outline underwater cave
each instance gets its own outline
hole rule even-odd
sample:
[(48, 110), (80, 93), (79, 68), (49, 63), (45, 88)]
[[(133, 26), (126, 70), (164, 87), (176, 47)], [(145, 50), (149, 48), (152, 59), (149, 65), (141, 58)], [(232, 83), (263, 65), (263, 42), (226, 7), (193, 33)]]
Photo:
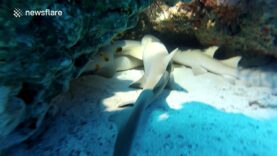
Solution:
[[(0, 6), (0, 152), (0, 156), (201, 156), (205, 155), (218, 156), (277, 156), (277, 49), (276, 45), (277, 27), (277, 0), (113, 0), (81, 0), (50, 0), (42, 1), (28, 0), (23, 2), (16, 0), (2, 0)], [(60, 12), (52, 15), (48, 12)]]

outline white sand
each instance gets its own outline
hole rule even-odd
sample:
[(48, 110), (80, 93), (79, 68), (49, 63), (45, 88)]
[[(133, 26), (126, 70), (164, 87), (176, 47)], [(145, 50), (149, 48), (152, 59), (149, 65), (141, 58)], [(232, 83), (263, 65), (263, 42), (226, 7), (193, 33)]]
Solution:
[[(177, 91), (170, 91), (166, 90), (146, 112), (143, 118), (143, 123), (140, 127), (137, 138), (134, 142), (133, 155), (157, 155), (161, 156), (166, 155), (210, 155), (210, 151), (215, 155), (269, 155), (277, 149), (277, 123), (276, 121), (277, 111), (276, 107), (266, 107), (273, 103), (277, 104), (277, 97), (272, 95), (271, 91), (268, 87), (248, 86), (240, 81), (236, 81), (235, 84), (231, 84), (222, 77), (209, 73), (197, 76), (194, 76), (189, 68), (181, 67), (174, 69), (174, 76), (177, 83), (187, 89), (188, 93)], [(74, 81), (72, 84), (70, 92), (60, 96), (54, 101), (61, 109), (61, 115), (58, 115), (43, 136), (34, 142), (24, 144), (12, 150), (11, 155), (84, 155), (107, 156), (112, 155), (113, 147), (117, 131), (117, 126), (108, 119), (114, 112), (121, 113), (117, 106), (135, 101), (142, 90), (131, 89), (128, 87), (130, 83), (140, 78), (143, 72), (140, 70), (128, 70), (117, 74), (113, 79), (108, 79), (98, 76), (87, 76)], [(165, 105), (169, 105), (168, 109)]]
[[(176, 83), (185, 88), (189, 91), (188, 93), (172, 90), (166, 100), (170, 108), (177, 109), (182, 107), (182, 104), (186, 102), (197, 101), (206, 103), (222, 111), (227, 112), (241, 113), (247, 116), (259, 119), (268, 118), (277, 116), (277, 109), (267, 108), (266, 106), (270, 105), (275, 102), (277, 106), (277, 96), (273, 96), (270, 88), (266, 87), (258, 86), (249, 86), (241, 81), (237, 80), (234, 84), (225, 79), (221, 76), (210, 73), (194, 76), (190, 68), (183, 67), (175, 68), (173, 73)], [(104, 100), (104, 105), (107, 106), (107, 110), (111, 110), (117, 106), (121, 104), (128, 103), (128, 101), (135, 101), (136, 97), (140, 94), (140, 91), (136, 91), (120, 92), (115, 95)], [(117, 78), (121, 80), (136, 81), (143, 73), (143, 71), (137, 70), (130, 70), (128, 71), (122, 72), (117, 75)], [(113, 85), (117, 86), (116, 84)]]

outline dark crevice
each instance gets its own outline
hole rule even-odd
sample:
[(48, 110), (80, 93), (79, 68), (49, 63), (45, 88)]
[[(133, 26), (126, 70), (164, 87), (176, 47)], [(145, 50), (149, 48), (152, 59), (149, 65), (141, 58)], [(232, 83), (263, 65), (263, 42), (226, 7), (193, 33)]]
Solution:
[(83, 67), (85, 64), (86, 66), (87, 61), (88, 63), (88, 58), (89, 58), (86, 54), (82, 54), (84, 55), (81, 55), (77, 58), (76, 59), (74, 63), (74, 66), (78, 68)]
[(25, 81), (22, 85), (22, 87), (20, 91), (17, 96), (17, 97), (21, 99), (27, 104), (31, 104), (34, 100), (37, 95), (38, 95), (39, 91), (43, 89), (43, 87), (41, 85), (28, 83), (26, 82)]

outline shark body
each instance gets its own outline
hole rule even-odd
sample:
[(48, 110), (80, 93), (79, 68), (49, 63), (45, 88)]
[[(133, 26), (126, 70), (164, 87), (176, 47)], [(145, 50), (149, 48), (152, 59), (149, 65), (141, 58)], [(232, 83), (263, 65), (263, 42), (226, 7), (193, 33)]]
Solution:
[(146, 37), (142, 40), (149, 40), (145, 44), (143, 51), (143, 58), (144, 70), (145, 72), (141, 79), (139, 79), (135, 84), (134, 82), (133, 87), (142, 87), (143, 90), (135, 102), (134, 106), (129, 118), (123, 117), (129, 119), (124, 123), (119, 124), (119, 132), (116, 141), (114, 151), (114, 156), (127, 156), (130, 154), (130, 150), (132, 146), (132, 142), (134, 137), (140, 121), (140, 117), (146, 107), (152, 103), (160, 94), (163, 90), (169, 81), (172, 68), (171, 67), (171, 61), (174, 55), (177, 51), (177, 49), (169, 54), (163, 44), (158, 42), (153, 42)]
[[(122, 47), (119, 47), (118, 49), (114, 46), (108, 46), (101, 48), (99, 53), (91, 60), (89, 62), (86, 66), (84, 72), (84, 74), (94, 74), (101, 75), (108, 78), (113, 77), (114, 74), (118, 71), (122, 71), (132, 69), (137, 67), (142, 66), (143, 63), (142, 60), (137, 58), (130, 55), (116, 55), (116, 50), (121, 49), (122, 51)], [(138, 50), (131, 50), (130, 46), (129, 44), (124, 51), (129, 52), (127, 53), (135, 52)], [(138, 48), (138, 45), (134, 44), (136, 45), (131, 46), (132, 47)], [(141, 50), (141, 46), (139, 46), (140, 48)]]
[(140, 60), (143, 60), (143, 51), (146, 45), (151, 42), (160, 42), (160, 40), (154, 36), (147, 34), (149, 35), (144, 35), (144, 36), (141, 41), (129, 40), (125, 40), (115, 41), (111, 46), (112, 49), (114, 49), (116, 57), (117, 56), (126, 56), (133, 57)]
[(231, 58), (229, 59), (220, 61), (215, 59), (212, 57), (217, 48), (211, 47), (204, 52), (192, 50), (182, 51), (178, 51), (175, 56), (174, 55), (173, 61), (179, 64), (180, 64), (191, 67), (194, 74), (195, 75), (203, 74), (204, 73), (208, 72), (208, 71), (222, 76), (228, 78), (238, 78), (237, 73), (237, 69), (238, 63), (241, 58), (240, 56)]
[(143, 57), (143, 50), (146, 44), (146, 43), (155, 41), (157, 42), (161, 41), (159, 39), (151, 35), (145, 35), (141, 41), (131, 40), (121, 40), (113, 42), (112, 44), (101, 48), (100, 49), (98, 53), (87, 65), (84, 71), (84, 73), (88, 73), (89, 74), (91, 73), (101, 75), (105, 77), (112, 77), (115, 73), (116, 71), (120, 71), (132, 69), (143, 65), (143, 61), (142, 63)]
[[(120, 71), (132, 69), (143, 65), (143, 51), (146, 46), (156, 46), (160, 41), (159, 39), (151, 35), (145, 35), (141, 41), (129, 40), (122, 40), (116, 41), (110, 45), (102, 48), (98, 54), (88, 65), (88, 68), (84, 71), (90, 71), (90, 73), (94, 73), (106, 77), (112, 77), (116, 71)], [(194, 75), (202, 74), (208, 72), (214, 73), (222, 76), (226, 78), (237, 78), (237, 69), (238, 63), (241, 58), (240, 56), (234, 57), (224, 60), (218, 60), (213, 58), (214, 53), (218, 48), (217, 46), (213, 46), (204, 50), (204, 52), (198, 49), (191, 49), (183, 51), (178, 51), (174, 57), (173, 62), (187, 66), (192, 68)], [(146, 45), (150, 42), (153, 43), (155, 42), (157, 44)], [(173, 80), (173, 76), (171, 79)]]

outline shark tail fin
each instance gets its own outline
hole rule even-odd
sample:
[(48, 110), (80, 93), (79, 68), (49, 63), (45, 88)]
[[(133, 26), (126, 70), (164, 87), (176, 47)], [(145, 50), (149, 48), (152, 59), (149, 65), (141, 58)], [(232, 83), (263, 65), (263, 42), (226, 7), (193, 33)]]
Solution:
[(237, 68), (240, 60), (241, 60), (242, 57), (240, 56), (235, 56), (237, 57), (228, 58), (230, 59), (221, 60), (222, 63), (230, 67)]
[(215, 53), (218, 49), (220, 47), (216, 46), (212, 46), (210, 47), (206, 49), (205, 49), (204, 53), (209, 56), (213, 57)]

